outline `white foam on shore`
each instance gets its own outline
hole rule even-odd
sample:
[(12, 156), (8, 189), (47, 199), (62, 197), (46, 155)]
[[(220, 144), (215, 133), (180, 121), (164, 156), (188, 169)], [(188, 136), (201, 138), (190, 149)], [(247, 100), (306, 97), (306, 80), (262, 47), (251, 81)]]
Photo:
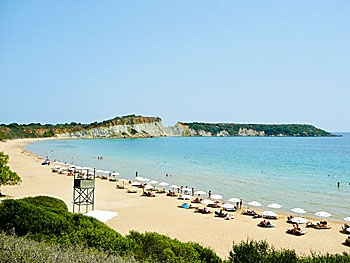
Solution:
[(97, 210), (93, 210), (95, 211), (91, 211), (85, 214), (85, 216), (89, 216), (94, 218), (104, 223), (116, 216), (119, 214), (116, 212), (105, 211)]

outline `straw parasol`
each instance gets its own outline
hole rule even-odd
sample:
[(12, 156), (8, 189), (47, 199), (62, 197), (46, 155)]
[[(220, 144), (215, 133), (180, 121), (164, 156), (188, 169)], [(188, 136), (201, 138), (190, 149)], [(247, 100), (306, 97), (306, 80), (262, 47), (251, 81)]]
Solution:
[(281, 205), (274, 203), (273, 204), (269, 204), (268, 207), (278, 209), (282, 207)]
[(228, 202), (232, 202), (235, 203), (240, 202), (240, 199), (236, 198), (232, 198), (228, 200)]
[(211, 199), (221, 200), (222, 198), (222, 196), (218, 194), (213, 194), (215, 195), (211, 195)]

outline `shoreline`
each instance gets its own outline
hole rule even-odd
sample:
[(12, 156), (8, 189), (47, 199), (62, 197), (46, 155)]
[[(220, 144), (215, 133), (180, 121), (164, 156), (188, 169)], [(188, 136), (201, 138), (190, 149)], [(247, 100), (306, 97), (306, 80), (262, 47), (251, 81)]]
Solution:
[[(156, 198), (140, 197), (141, 188), (136, 194), (128, 194), (125, 190), (115, 189), (117, 183), (96, 179), (96, 190), (95, 209), (117, 212), (118, 216), (110, 220), (106, 224), (125, 236), (131, 230), (142, 232), (149, 231), (167, 235), (172, 238), (176, 238), (182, 241), (189, 241), (198, 242), (205, 246), (210, 246), (223, 258), (227, 257), (233, 242), (238, 242), (249, 239), (264, 240), (277, 248), (284, 248), (295, 249), (298, 254), (310, 254), (310, 250), (323, 253), (336, 253), (349, 252), (349, 248), (342, 244), (346, 238), (347, 234), (339, 233), (342, 223), (328, 219), (324, 219), (331, 223), (332, 229), (326, 230), (306, 229), (304, 224), (300, 226), (309, 233), (304, 236), (298, 237), (285, 234), (286, 228), (292, 228), (291, 224), (286, 223), (287, 215), (274, 210), (279, 216), (278, 220), (270, 220), (277, 226), (272, 229), (259, 228), (257, 225), (261, 219), (254, 219), (234, 211), (235, 219), (226, 221), (221, 218), (215, 218), (213, 214), (205, 215), (195, 213), (191, 210), (177, 208), (185, 201), (159, 194)], [(59, 198), (66, 202), (72, 212), (72, 177), (51, 173), (50, 167), (40, 165), (41, 161), (33, 154), (29, 156), (23, 153), (24, 146), (35, 141), (59, 139), (76, 139), (74, 138), (35, 138), (33, 139), (18, 139), (0, 143), (0, 149), (10, 156), (9, 166), (21, 176), (23, 181), (22, 185), (1, 187), (2, 192), (16, 198), (39, 195), (48, 195)], [(307, 217), (315, 221), (320, 221), (316, 218)], [(202, 209), (205, 205), (199, 205)], [(217, 209), (208, 208), (213, 211)], [(253, 208), (256, 212), (260, 211)]]

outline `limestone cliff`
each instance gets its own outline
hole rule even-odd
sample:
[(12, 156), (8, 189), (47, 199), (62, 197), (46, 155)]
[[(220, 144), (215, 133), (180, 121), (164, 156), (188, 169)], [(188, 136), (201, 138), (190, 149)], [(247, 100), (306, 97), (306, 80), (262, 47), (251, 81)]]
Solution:
[(0, 140), (19, 138), (52, 137), (53, 136), (60, 138), (138, 138), (152, 137), (173, 136), (336, 136), (311, 125), (289, 124), (280, 124), (276, 125), (270, 124), (244, 124), (222, 123), (183, 123), (179, 122), (173, 126), (164, 127), (161, 119), (157, 117), (148, 117), (129, 115), (130, 116), (118, 117), (105, 121), (86, 124), (77, 123), (55, 124), (57, 125), (35, 123), (19, 125), (15, 123), (7, 125), (0, 125)]

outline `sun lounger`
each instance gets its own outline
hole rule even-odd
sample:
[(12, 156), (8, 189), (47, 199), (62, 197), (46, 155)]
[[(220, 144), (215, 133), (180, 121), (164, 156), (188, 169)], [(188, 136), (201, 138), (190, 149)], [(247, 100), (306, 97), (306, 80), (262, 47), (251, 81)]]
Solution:
[(276, 226), (272, 224), (268, 221), (264, 220), (262, 221), (258, 224), (258, 226), (263, 227), (269, 228), (274, 227)]
[(137, 191), (136, 190), (132, 190), (128, 189), (127, 193), (137, 193)]
[(224, 218), (229, 214), (227, 213), (223, 213), (221, 210), (220, 212), (216, 211), (215, 210), (215, 215), (216, 217), (220, 217)]
[(228, 214), (225, 218), (225, 220), (231, 220), (235, 218), (235, 216), (233, 215)]
[(317, 229), (331, 229), (331, 226), (325, 221), (321, 221), (319, 222), (315, 225), (316, 230)]
[(125, 189), (125, 186), (123, 185), (117, 185), (116, 188), (119, 189)]
[(262, 215), (256, 214), (254, 216), (253, 214), (253, 219), (262, 218)]
[(293, 235), (300, 236), (306, 234), (306, 231), (302, 231), (299, 227), (299, 229), (294, 229), (294, 228), (292, 229), (288, 229), (286, 232)]
[(243, 210), (242, 214), (243, 212), (243, 215), (248, 215), (252, 216), (256, 215), (256, 212), (253, 210)]

